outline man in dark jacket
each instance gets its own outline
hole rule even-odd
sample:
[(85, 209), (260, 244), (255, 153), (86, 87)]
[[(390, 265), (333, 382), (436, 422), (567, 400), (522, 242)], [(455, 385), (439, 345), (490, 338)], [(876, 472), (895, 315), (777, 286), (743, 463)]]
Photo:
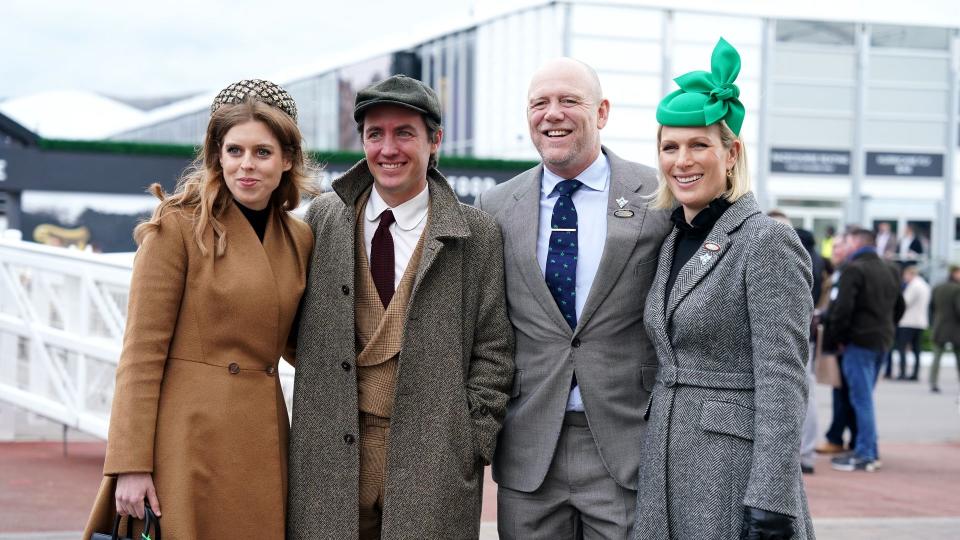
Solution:
[(930, 385), (931, 391), (936, 393), (940, 391), (937, 383), (941, 357), (946, 344), (950, 343), (956, 359), (960, 358), (958, 354), (960, 342), (960, 266), (951, 265), (949, 279), (935, 288), (932, 295), (933, 333), (934, 357), (930, 372)]
[(877, 447), (877, 436), (872, 393), (879, 369), (887, 350), (893, 345), (896, 321), (900, 319), (905, 308), (901, 294), (899, 275), (877, 255), (874, 232), (863, 229), (856, 229), (847, 233), (846, 241), (852, 249), (839, 282), (837, 298), (828, 315), (827, 343), (843, 348), (842, 370), (847, 382), (858, 428), (854, 453), (832, 459), (832, 468), (845, 471), (863, 470), (876, 471)]

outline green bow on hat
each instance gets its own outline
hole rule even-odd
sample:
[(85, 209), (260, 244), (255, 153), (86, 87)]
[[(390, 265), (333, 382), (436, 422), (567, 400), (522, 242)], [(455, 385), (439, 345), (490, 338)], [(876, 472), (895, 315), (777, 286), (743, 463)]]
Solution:
[(680, 88), (666, 96), (659, 104), (656, 115), (657, 120), (661, 125), (686, 127), (691, 126), (707, 126), (725, 120), (730, 129), (739, 136), (745, 114), (745, 108), (739, 100), (739, 89), (734, 83), (740, 71), (740, 57), (736, 49), (721, 37), (711, 55), (711, 72), (701, 71), (692, 71), (674, 79)]

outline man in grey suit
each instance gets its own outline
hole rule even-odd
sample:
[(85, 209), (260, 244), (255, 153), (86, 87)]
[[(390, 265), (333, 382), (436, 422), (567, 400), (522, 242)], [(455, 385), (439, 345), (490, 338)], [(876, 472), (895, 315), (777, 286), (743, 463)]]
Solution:
[(621, 159), (600, 144), (600, 131), (607, 122), (611, 104), (604, 98), (597, 75), (589, 66), (566, 57), (549, 62), (536, 72), (529, 87), (527, 114), (531, 138), (544, 162), (478, 197), (477, 205), (494, 216), (503, 229), (508, 310), (517, 337), (516, 368), (511, 398), (492, 468), (498, 485), (498, 527), (500, 539), (627, 538), (633, 523), (643, 412), (656, 376), (657, 362), (642, 323), (644, 302), (655, 271), (658, 250), (669, 228), (666, 212), (647, 209), (648, 196), (656, 191), (657, 179), (653, 169)]

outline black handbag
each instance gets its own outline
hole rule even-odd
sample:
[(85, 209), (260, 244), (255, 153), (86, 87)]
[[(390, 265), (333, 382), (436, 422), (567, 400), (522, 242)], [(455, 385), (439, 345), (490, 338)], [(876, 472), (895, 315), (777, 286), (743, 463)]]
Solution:
[[(160, 518), (156, 516), (147, 502), (145, 500), (145, 510), (144, 528), (139, 540), (161, 540), (161, 533)], [(118, 513), (115, 517), (113, 528), (111, 534), (99, 533), (93, 533), (89, 540), (132, 540), (131, 533), (132, 527), (131, 525), (132, 519), (127, 519), (126, 536), (120, 536), (120, 528), (122, 517)]]

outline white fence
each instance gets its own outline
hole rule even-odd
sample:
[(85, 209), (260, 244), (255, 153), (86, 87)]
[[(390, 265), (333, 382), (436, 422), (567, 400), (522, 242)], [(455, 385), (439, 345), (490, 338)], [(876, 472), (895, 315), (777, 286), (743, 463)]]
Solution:
[[(0, 239), (0, 399), (61, 424), (101, 438), (106, 438), (116, 369), (125, 321), (133, 255), (100, 255), (12, 240)], [(289, 404), (293, 386), (292, 368), (282, 362), (280, 368), (281, 381)]]

